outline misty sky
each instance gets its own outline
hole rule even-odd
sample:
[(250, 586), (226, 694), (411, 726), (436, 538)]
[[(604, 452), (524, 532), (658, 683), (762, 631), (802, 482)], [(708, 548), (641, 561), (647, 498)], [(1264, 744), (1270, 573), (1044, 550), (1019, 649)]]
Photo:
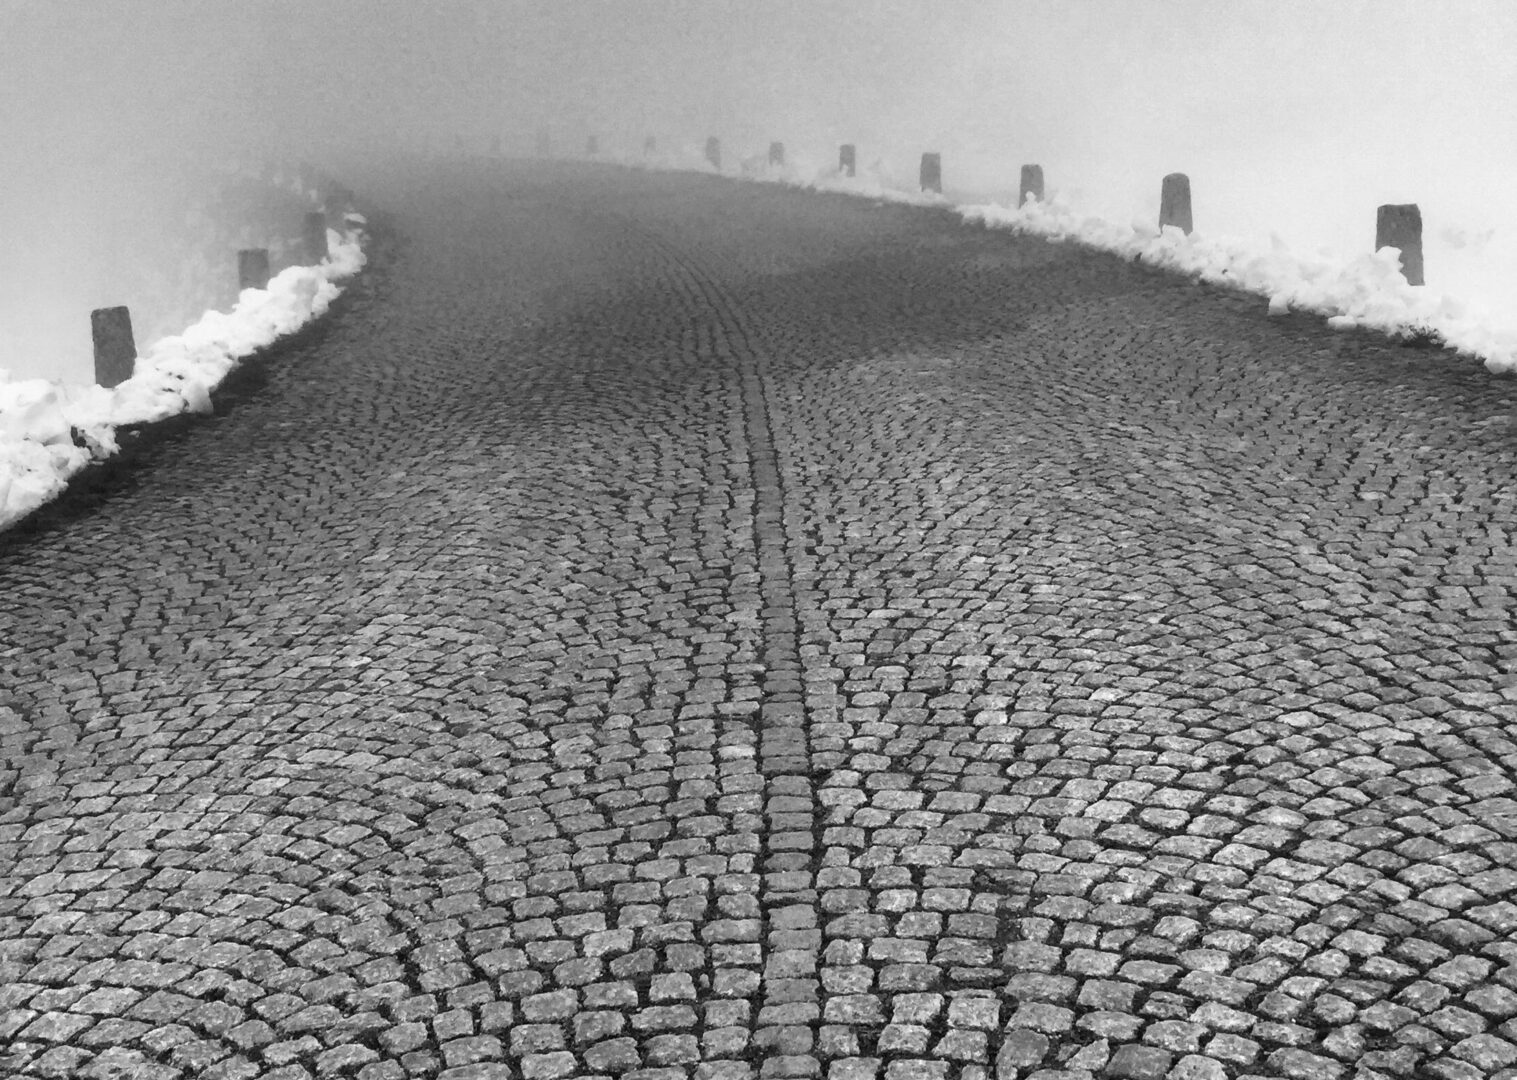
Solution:
[(455, 134), (481, 150), (497, 135), (508, 150), (526, 150), (536, 129), (549, 126), (566, 149), (595, 132), (606, 149), (719, 135), (737, 154), (783, 138), (793, 155), (828, 159), (839, 141), (857, 142), (861, 159), (909, 175), (921, 150), (941, 150), (949, 188), (1004, 196), (1023, 160), (1043, 163), (1050, 181), (1111, 215), (1149, 213), (1164, 171), (1190, 171), (1197, 194), (1197, 223), (1290, 231), (1304, 204), (1359, 218), (1318, 243), (1355, 237), (1380, 201), (1442, 200), (1445, 214), (1512, 221), (1517, 151), (1517, 8), (1510, 0), (999, 0), (659, 0), (514, 2), (461, 0), (0, 0), (0, 293), (79, 293), (52, 306), (0, 301), (0, 368), (28, 369), (6, 350), (39, 348), (27, 322), (73, 326), (71, 305), (105, 305), (110, 284), (89, 280), (90, 236), (135, 207), (175, 204), (189, 175), (182, 163), (273, 154), (333, 163), (353, 173), (395, 149), (451, 148)]

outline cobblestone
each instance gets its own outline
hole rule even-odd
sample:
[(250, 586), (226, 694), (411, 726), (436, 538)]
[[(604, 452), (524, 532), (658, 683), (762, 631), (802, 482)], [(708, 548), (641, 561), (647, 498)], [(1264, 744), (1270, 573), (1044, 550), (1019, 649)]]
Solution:
[(1511, 388), (1457, 359), (1263, 314), (1263, 304), (1063, 244), (965, 228), (935, 213), (692, 177), (499, 162), (451, 165), (374, 192), (392, 210), (371, 267), (322, 326), (258, 361), (209, 417), (155, 434), (0, 544), (0, 1073), (15, 1076), (721, 1080), (1493, 1077), (1517, 1067), (1517, 697)]

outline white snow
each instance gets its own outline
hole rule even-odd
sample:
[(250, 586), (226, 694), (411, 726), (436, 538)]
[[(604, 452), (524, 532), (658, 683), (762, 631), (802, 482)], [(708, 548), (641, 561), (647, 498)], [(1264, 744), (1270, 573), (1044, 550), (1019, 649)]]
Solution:
[(344, 231), (328, 230), (329, 257), (317, 266), (290, 266), (269, 280), (268, 288), (243, 290), (231, 312), (209, 311), (180, 334), (159, 339), (138, 355), (133, 376), (113, 389), (35, 379), (8, 381), (0, 370), (0, 530), (62, 493), (69, 479), (93, 460), (102, 460), (117, 451), (116, 429), (124, 425), (150, 423), (186, 412), (211, 412), (211, 394), (240, 360), (323, 314), (342, 290), (338, 283), (358, 272), (366, 262), (362, 247), (362, 216), (349, 213)]
[(1277, 236), (1265, 241), (1184, 233), (1170, 226), (1161, 231), (1138, 224), (1123, 228), (1095, 218), (1081, 217), (1056, 201), (1014, 208), (993, 204), (958, 208), (966, 219), (1055, 239), (1069, 239), (1267, 297), (1271, 315), (1299, 309), (1328, 316), (1328, 325), (1336, 329), (1363, 327), (1401, 335), (1433, 330), (1452, 348), (1483, 359), (1488, 370), (1498, 372), (1517, 370), (1517, 331), (1495, 328), (1486, 312), (1431, 287), (1409, 285), (1400, 270), (1398, 250), (1388, 247), (1345, 260), (1294, 253)]
[[(1278, 237), (1214, 235), (1199, 229), (1189, 235), (1142, 219), (1124, 224), (1081, 209), (1083, 191), (1069, 196), (1052, 186), (1047, 201), (1018, 207), (999, 202), (961, 202), (917, 189), (915, 174), (860, 155), (856, 177), (842, 176), (834, 160), (819, 160), (789, 145), (785, 165), (771, 166), (766, 155), (723, 144), (721, 168), (712, 167), (699, 144), (615, 158), (632, 167), (698, 172), (758, 182), (780, 183), (874, 200), (953, 209), (969, 222), (1085, 245), (1258, 294), (1272, 316), (1298, 310), (1320, 314), (1333, 329), (1369, 328), (1394, 335), (1434, 333), (1452, 348), (1481, 360), (1492, 373), (1517, 372), (1517, 305), (1488, 299), (1507, 295), (1507, 282), (1517, 282), (1517, 243), (1510, 230), (1431, 222), (1423, 237), (1429, 263), (1452, 284), (1446, 289), (1407, 284), (1393, 248), (1345, 256), (1324, 248), (1312, 253), (1294, 250)], [(349, 215), (350, 230), (328, 233), (332, 256), (319, 267), (290, 267), (271, 280), (267, 290), (244, 290), (232, 312), (210, 311), (180, 334), (155, 341), (138, 359), (134, 377), (112, 390), (33, 379), (8, 382), (0, 369), (0, 530), (62, 492), (72, 474), (117, 450), (115, 428), (211, 409), (211, 393), (241, 359), (323, 313), (340, 291), (337, 283), (363, 266), (361, 216)]]
[[(1508, 285), (1517, 285), (1517, 241), (1512, 230), (1425, 227), (1423, 243), (1428, 262), (1450, 287), (1410, 286), (1399, 269), (1399, 252), (1392, 248), (1346, 256), (1325, 248), (1313, 253), (1292, 250), (1280, 237), (1213, 235), (1199, 228), (1188, 235), (1177, 229), (1157, 227), (1158, 182), (1153, 183), (1154, 220), (1122, 224), (1081, 210), (1078, 200), (1051, 188), (1047, 201), (1018, 207), (998, 202), (962, 203), (918, 190), (914, 179), (860, 159), (856, 178), (843, 176), (835, 166), (793, 158), (783, 167), (770, 166), (756, 156), (737, 160), (741, 163), (715, 170), (703, 161), (694, 167), (734, 178), (779, 183), (913, 205), (952, 207), (967, 221), (1042, 236), (1052, 242), (1076, 242), (1267, 297), (1269, 314), (1279, 315), (1295, 309), (1324, 315), (1332, 329), (1368, 328), (1394, 335), (1420, 335), (1431, 331), (1457, 351), (1482, 360), (1491, 373), (1517, 372), (1517, 301)], [(663, 169), (691, 168), (688, 150), (623, 161), (627, 165)]]

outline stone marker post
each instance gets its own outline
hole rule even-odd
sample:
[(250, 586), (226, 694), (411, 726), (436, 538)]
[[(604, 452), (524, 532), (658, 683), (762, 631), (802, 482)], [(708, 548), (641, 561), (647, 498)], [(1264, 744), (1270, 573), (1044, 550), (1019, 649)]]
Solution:
[(270, 273), (268, 249), (244, 249), (237, 252), (239, 291), (247, 289), (267, 289)]
[(1376, 250), (1389, 246), (1399, 249), (1402, 273), (1410, 285), (1425, 285), (1424, 275), (1421, 214), (1417, 204), (1388, 204), (1377, 207)]
[(715, 168), (720, 169), (721, 165), (721, 152), (719, 138), (712, 136), (707, 139), (705, 147), (705, 159)]
[(1177, 227), (1187, 234), (1191, 233), (1193, 227), (1190, 185), (1187, 175), (1180, 173), (1173, 173), (1165, 176), (1162, 182), (1160, 215), (1159, 220), (1160, 228), (1172, 225)]
[(770, 166), (783, 166), (785, 162), (784, 146), (782, 142), (771, 142), (769, 148), (768, 159)]
[(920, 187), (923, 192), (929, 191), (941, 194), (942, 190), (941, 171), (941, 154), (934, 152), (929, 152), (922, 155), (920, 167)]
[(120, 306), (93, 310), (91, 316), (96, 381), (98, 385), (108, 388), (114, 387), (132, 377), (137, 356), (128, 307)]
[(856, 174), (856, 148), (854, 144), (842, 144), (839, 151), (839, 170), (842, 175), (853, 178)]
[(1041, 165), (1031, 164), (1021, 166), (1020, 183), (1019, 206), (1026, 204), (1030, 198), (1038, 202), (1042, 202), (1044, 198), (1044, 177)]
[(598, 154), (598, 138), (594, 135), (587, 136), (586, 149), (586, 155), (589, 157), (596, 157)]
[(328, 257), (327, 229), (324, 215), (319, 212), (307, 213), (304, 220), (303, 239), (308, 265), (318, 265)]

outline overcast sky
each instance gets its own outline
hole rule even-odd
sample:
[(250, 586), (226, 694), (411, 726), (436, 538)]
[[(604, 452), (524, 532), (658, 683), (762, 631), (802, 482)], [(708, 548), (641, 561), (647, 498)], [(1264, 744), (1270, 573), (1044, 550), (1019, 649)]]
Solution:
[(1501, 0), (1036, 0), (745, 0), (239, 0), (0, 0), (0, 70), (8, 131), (66, 144), (105, 132), (150, 140), (328, 141), (336, 137), (414, 136), (454, 127), (477, 134), (529, 129), (540, 122), (611, 129), (686, 128), (878, 130), (909, 139), (954, 136), (1034, 143), (1074, 137), (1076, 125), (1118, 141), (1299, 137), (1330, 132), (1337, 118), (1358, 118), (1367, 107), (1411, 121), (1462, 111), (1468, 122), (1422, 134), (1449, 146), (1498, 124), (1507, 140), (1515, 133), (1517, 5)]
[[(48, 279), (53, 290), (80, 270), (55, 267), (43, 235), (68, 236), (106, 207), (178, 199), (179, 161), (268, 153), (347, 163), (354, 151), (452, 145), (455, 134), (482, 149), (493, 136), (523, 150), (541, 125), (575, 148), (592, 132), (607, 149), (720, 135), (737, 153), (783, 138), (793, 154), (831, 155), (838, 141), (858, 142), (860, 157), (905, 172), (925, 148), (942, 151), (947, 184), (982, 193), (1013, 185), (1021, 161), (1042, 162), (1053, 186), (1079, 193), (1105, 212), (1146, 209), (1163, 171), (1191, 171), (1202, 229), (1207, 198), (1230, 223), (1285, 214), (1273, 195), (1284, 185), (1355, 205), (1412, 200), (1436, 186), (1450, 204), (1511, 204), (1517, 145), (1517, 3), (1505, 0), (670, 0), (0, 0), (0, 236), (0, 285), (16, 295), (18, 274)], [(19, 316), (0, 299), (0, 350)]]

